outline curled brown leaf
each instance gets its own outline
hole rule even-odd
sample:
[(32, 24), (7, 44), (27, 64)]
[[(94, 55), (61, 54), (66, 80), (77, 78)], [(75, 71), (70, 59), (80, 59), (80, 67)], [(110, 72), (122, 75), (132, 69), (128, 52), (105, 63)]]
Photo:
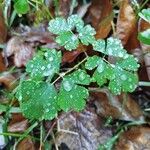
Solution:
[(127, 42), (131, 34), (135, 34), (133, 32), (134, 27), (135, 29), (136, 23), (136, 16), (132, 7), (130, 4), (129, 0), (123, 0), (121, 3), (120, 9), (117, 21), (116, 33), (120, 40), (121, 40), (124, 46)]

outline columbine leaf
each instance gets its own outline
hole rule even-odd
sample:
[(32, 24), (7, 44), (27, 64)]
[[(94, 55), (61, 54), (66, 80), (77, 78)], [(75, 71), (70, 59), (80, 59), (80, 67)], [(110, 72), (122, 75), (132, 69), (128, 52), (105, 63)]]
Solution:
[(92, 70), (97, 67), (100, 62), (100, 57), (99, 57), (95, 55), (96, 56), (88, 57), (86, 64), (85, 62), (85, 68), (89, 70)]
[(99, 86), (101, 86), (107, 82), (107, 80), (115, 78), (114, 77), (114, 72), (112, 67), (105, 63), (106, 62), (101, 61), (101, 62), (98, 66), (93, 75), (94, 80), (96, 81)]
[(119, 39), (110, 37), (110, 38), (107, 39), (107, 43), (105, 47), (104, 43), (105, 45), (105, 41), (104, 40), (100, 40), (93, 42), (93, 49), (100, 52), (104, 53), (106, 55), (117, 57), (123, 58), (127, 58), (128, 56), (128, 55), (125, 49), (124, 50), (121, 42)]
[(88, 98), (89, 94), (87, 89), (81, 86), (77, 85), (72, 86), (72, 89), (71, 87), (69, 91), (68, 88), (66, 88), (69, 84), (69, 80), (68, 83), (66, 82), (67, 80), (64, 82), (63, 82), (59, 93), (58, 96), (58, 104), (61, 109), (67, 112), (68, 110), (72, 109), (78, 111), (82, 110), (83, 109), (84, 109), (86, 103), (85, 100), (86, 99)]
[(56, 17), (58, 18), (52, 19), (49, 23), (49, 28), (48, 26), (49, 31), (53, 33), (54, 34), (62, 34), (60, 33), (64, 32), (70, 31), (70, 28), (69, 28), (67, 23), (65, 19), (60, 17)]
[(143, 43), (149, 45), (150, 45), (150, 29), (148, 29), (144, 31), (139, 33), (138, 35), (138, 39)]
[(142, 12), (139, 13), (139, 16), (143, 19), (148, 22), (150, 22), (150, 8), (146, 8), (148, 9), (143, 9)]
[(55, 88), (50, 84), (44, 82), (40, 82), (28, 80), (29, 81), (23, 81), (18, 89), (17, 93), (17, 97), (20, 103), (20, 106), (22, 111), (25, 116), (26, 117), (30, 119), (48, 119), (50, 120), (57, 116), (57, 94)]
[(84, 23), (82, 19), (77, 15), (72, 15), (68, 17), (67, 22), (70, 29), (73, 29), (75, 27), (78, 29), (76, 30), (80, 30), (84, 27)]
[(69, 32), (64, 32), (58, 36), (56, 37), (56, 41), (60, 46), (64, 46), (66, 49), (67, 50), (71, 50), (76, 49), (79, 43), (79, 41), (76, 35), (71, 32), (67, 31)]
[(90, 77), (86, 72), (86, 71), (80, 69), (72, 73), (64, 78), (62, 83), (58, 98), (58, 104), (62, 110), (67, 111), (71, 109), (78, 111), (83, 109), (85, 105), (85, 100), (88, 96), (88, 90), (85, 88), (81, 86), (80, 86), (76, 84), (85, 85), (89, 85), (90, 83)]
[(100, 40), (100, 39), (96, 41), (91, 45), (93, 45), (93, 49), (96, 51), (98, 51), (104, 53), (105, 53), (105, 40)]
[(29, 10), (29, 8), (30, 10), (29, 5), (27, 0), (15, 0), (14, 4), (14, 8), (18, 14), (26, 14)]
[(109, 85), (109, 89), (110, 89), (112, 93), (116, 95), (121, 94), (121, 91), (126, 92), (133, 92), (137, 86), (138, 82), (138, 78), (136, 74), (126, 71), (120, 68), (117, 67), (113, 70), (115, 71), (114, 75), (114, 79), (110, 80)]
[(110, 38), (107, 39), (107, 41), (106, 54), (111, 56), (124, 58), (128, 57), (128, 55), (125, 49), (124, 50), (121, 42), (119, 39), (118, 39), (110, 37)]
[(42, 49), (46, 51), (43, 53), (39, 52), (33, 59), (34, 60), (31, 60), (27, 63), (26, 68), (26, 72), (28, 72), (32, 78), (38, 79), (42, 80), (40, 79), (47, 76), (49, 76), (49, 78), (52, 78), (56, 72), (57, 73), (59, 70), (59, 69), (61, 61), (61, 53), (56, 51), (55, 49)]
[(130, 71), (137, 71), (139, 67), (139, 64), (137, 63), (137, 59), (135, 58), (131, 55), (127, 58), (122, 60), (119, 60), (116, 64), (117, 66)]
[(90, 77), (86, 72), (86, 71), (79, 69), (78, 70), (65, 77), (65, 79), (70, 80), (75, 84), (89, 85), (90, 83)]
[(88, 45), (93, 43), (95, 40), (94, 35), (96, 34), (95, 29), (90, 26), (91, 25), (86, 25), (86, 26), (78, 31), (79, 33), (79, 38), (84, 45)]

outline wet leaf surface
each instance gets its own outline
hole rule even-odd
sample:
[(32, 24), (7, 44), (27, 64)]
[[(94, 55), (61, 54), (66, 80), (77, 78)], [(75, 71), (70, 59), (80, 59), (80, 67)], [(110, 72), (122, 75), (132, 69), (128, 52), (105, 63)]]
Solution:
[[(92, 109), (93, 108), (89, 109), (85, 109), (83, 112), (79, 113), (71, 113), (63, 115), (61, 118), (59, 118), (60, 129), (66, 130), (66, 133), (60, 130), (56, 138), (57, 144), (60, 145), (62, 143), (66, 144), (69, 149), (80, 150), (86, 149), (88, 150), (92, 150), (90, 149), (96, 150), (100, 144), (105, 142), (107, 138), (111, 137), (112, 133), (110, 129), (102, 126), (102, 121), (100, 117), (98, 117)], [(70, 132), (67, 133), (67, 131), (68, 131)]]

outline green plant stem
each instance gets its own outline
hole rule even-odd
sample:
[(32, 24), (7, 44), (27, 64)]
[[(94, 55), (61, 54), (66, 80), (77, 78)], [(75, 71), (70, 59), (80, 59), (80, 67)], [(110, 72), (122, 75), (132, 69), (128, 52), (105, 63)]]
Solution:
[(51, 84), (54, 84), (60, 79), (64, 77), (64, 76), (72, 71), (77, 68), (84, 62), (86, 61), (88, 57), (85, 57), (84, 59), (72, 68), (69, 70), (65, 72), (60, 74), (60, 76)]
[(150, 82), (140, 81), (138, 85), (141, 86), (150, 86)]
[(143, 8), (149, 1), (150, 0), (145, 0), (145, 1), (141, 6), (139, 10), (139, 11), (143, 9)]

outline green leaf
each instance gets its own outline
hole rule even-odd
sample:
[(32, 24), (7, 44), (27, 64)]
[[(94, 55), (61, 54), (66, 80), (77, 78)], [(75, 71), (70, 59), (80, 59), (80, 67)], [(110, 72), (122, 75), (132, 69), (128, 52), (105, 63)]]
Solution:
[(79, 41), (76, 35), (71, 32), (67, 31), (69, 32), (64, 32), (58, 36), (56, 38), (56, 42), (61, 46), (63, 46), (67, 49), (65, 50), (70, 50), (70, 51), (77, 48), (77, 47), (79, 43)]
[(84, 26), (84, 23), (82, 19), (77, 15), (72, 15), (68, 17), (67, 22), (70, 29), (73, 29), (75, 26), (77, 30), (81, 30)]
[(51, 78), (55, 75), (54, 74), (59, 72), (60, 65), (61, 61), (61, 53), (56, 51), (55, 49), (41, 49), (46, 52), (38, 52), (34, 58), (27, 63), (26, 68), (26, 72), (30, 74), (31, 78), (38, 79), (36, 80), (40, 80), (44, 77), (50, 76), (48, 77)]
[(78, 69), (78, 70), (65, 77), (64, 79), (71, 80), (71, 82), (73, 82), (75, 84), (89, 85), (90, 83), (90, 76), (87, 74), (85, 70)]
[(15, 0), (14, 4), (14, 8), (18, 14), (26, 14), (29, 10), (30, 8), (27, 0)]
[(104, 53), (106, 55), (117, 57), (123, 58), (127, 58), (128, 56), (128, 55), (125, 49), (124, 49), (120, 40), (116, 38), (111, 37), (107, 39), (107, 41), (106, 45), (104, 40), (98, 40), (94, 42), (93, 42), (92, 46), (93, 44), (93, 48), (96, 52), (97, 51)]
[(105, 40), (102, 40), (100, 39), (96, 41), (91, 45), (93, 45), (93, 49), (96, 51), (100, 51), (99, 52), (105, 53)]
[(119, 60), (116, 64), (117, 66), (130, 71), (137, 71), (139, 67), (138, 60), (134, 57), (131, 55), (127, 58), (122, 60)]
[(85, 99), (87, 99), (88, 95), (88, 90), (84, 87), (78, 85), (76, 84), (85, 85), (89, 85), (90, 83), (90, 77), (86, 72), (86, 71), (80, 69), (72, 73), (64, 78), (62, 84), (61, 83), (61, 88), (58, 97), (58, 103), (59, 107), (65, 111), (67, 111), (71, 109), (78, 111), (82, 110), (84, 108), (85, 104)]
[(129, 72), (117, 67), (114, 70), (114, 79), (110, 80), (109, 85), (109, 89), (110, 89), (112, 93), (116, 95), (121, 94), (121, 91), (126, 92), (133, 92), (137, 86), (138, 82), (138, 78), (136, 74), (134, 73)]
[(79, 30), (78, 29), (79, 34), (79, 38), (84, 45), (88, 45), (93, 43), (95, 41), (95, 37), (94, 36), (96, 33), (95, 29), (90, 26), (91, 25), (86, 25), (85, 27)]
[(106, 83), (107, 83), (107, 80), (115, 78), (114, 77), (114, 72), (112, 67), (105, 63), (106, 62), (101, 61), (101, 62), (95, 71), (93, 75), (94, 80), (96, 81), (99, 86), (101, 86)]
[(142, 12), (139, 12), (139, 16), (143, 19), (148, 22), (150, 22), (150, 8), (146, 8), (148, 9), (143, 9)]
[(31, 80), (27, 80), (29, 81), (23, 81), (19, 87), (17, 91), (16, 97), (18, 98), (20, 105), (22, 111), (25, 116), (26, 117), (30, 119), (48, 119), (50, 120), (57, 116), (57, 93), (53, 85), (43, 82), (39, 82)]
[(58, 18), (52, 19), (49, 23), (49, 28), (48, 26), (49, 31), (53, 33), (54, 34), (60, 34), (64, 32), (70, 31), (70, 29), (65, 19), (61, 17), (56, 17)]
[(99, 57), (95, 55), (91, 57), (89, 57), (87, 58), (87, 62), (85, 64), (85, 68), (89, 70), (92, 70), (97, 67), (100, 62), (100, 57)]
[(110, 37), (110, 38), (107, 39), (107, 41), (106, 54), (112, 56), (117, 57), (124, 58), (128, 57), (128, 55), (125, 49), (124, 50), (121, 42), (119, 39)]
[(141, 42), (145, 44), (150, 45), (150, 29), (148, 29), (138, 34), (138, 38)]
[(80, 111), (80, 110), (84, 109), (85, 105), (86, 104), (85, 99), (87, 99), (89, 95), (87, 89), (81, 86), (77, 85), (75, 85), (70, 88), (67, 87), (73, 84), (69, 82), (71, 81), (69, 79), (68, 83), (66, 82), (67, 80), (63, 82), (59, 93), (58, 96), (58, 104), (61, 109), (67, 112), (67, 111), (72, 109), (76, 111)]

